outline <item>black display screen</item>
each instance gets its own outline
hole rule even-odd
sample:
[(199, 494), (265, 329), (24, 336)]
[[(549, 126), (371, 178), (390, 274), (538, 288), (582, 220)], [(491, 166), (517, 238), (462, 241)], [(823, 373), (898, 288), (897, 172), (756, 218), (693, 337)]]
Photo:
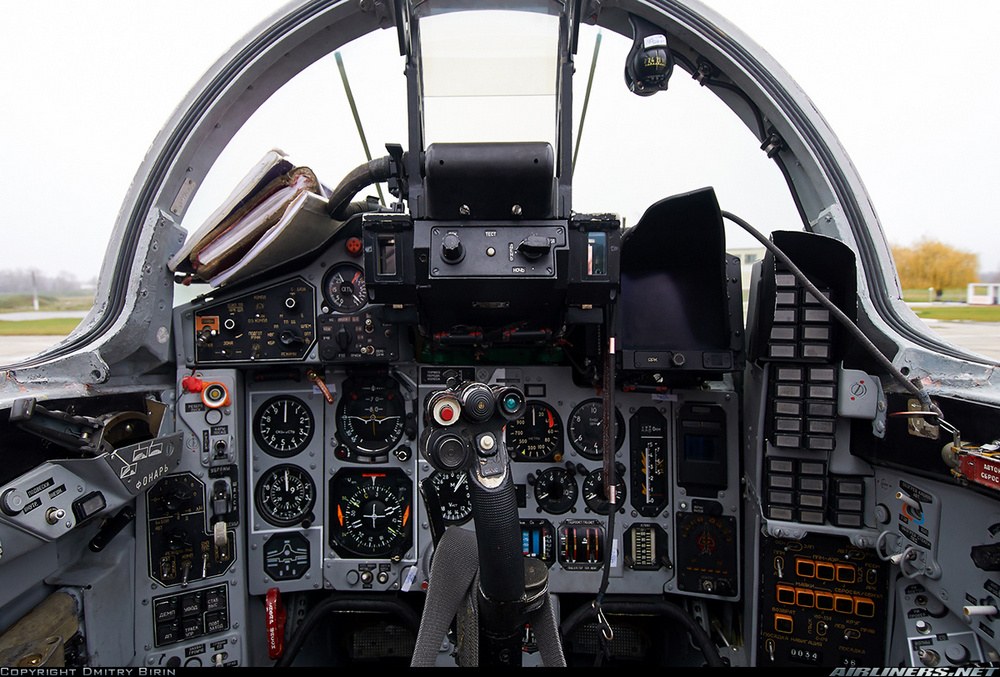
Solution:
[(719, 459), (719, 439), (717, 436), (695, 435), (685, 435), (684, 446), (684, 458), (685, 462), (695, 462), (716, 463)]
[(726, 350), (729, 346), (729, 337), (725, 324), (724, 299), (720, 299), (722, 289), (718, 281), (707, 280), (695, 271), (686, 270), (680, 275), (677, 271), (655, 270), (621, 272), (622, 293), (620, 300), (622, 323), (622, 344), (625, 349), (642, 350)]

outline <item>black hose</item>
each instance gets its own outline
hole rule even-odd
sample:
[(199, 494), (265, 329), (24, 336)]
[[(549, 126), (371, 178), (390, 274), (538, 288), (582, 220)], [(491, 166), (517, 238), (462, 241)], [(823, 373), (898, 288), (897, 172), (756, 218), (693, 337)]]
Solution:
[(308, 612), (302, 623), (284, 649), (282, 655), (273, 666), (280, 668), (289, 667), (316, 626), (328, 613), (336, 611), (358, 611), (394, 614), (416, 633), (419, 629), (420, 621), (413, 609), (399, 600), (386, 598), (373, 598), (350, 596), (332, 596), (326, 598)]
[(352, 199), (359, 191), (370, 185), (388, 180), (392, 174), (392, 163), (390, 155), (374, 159), (356, 168), (349, 173), (332, 192), (327, 205), (327, 212), (331, 218), (341, 221), (345, 220), (350, 214), (347, 210)]
[[(666, 617), (682, 624), (688, 632), (703, 655), (708, 666), (713, 667), (727, 667), (708, 633), (690, 614), (680, 607), (665, 600), (653, 601), (641, 598), (619, 597), (605, 600), (602, 605), (604, 612), (615, 614), (653, 614)], [(583, 623), (596, 614), (594, 604), (585, 604), (567, 616), (560, 627), (562, 637), (567, 638)]]

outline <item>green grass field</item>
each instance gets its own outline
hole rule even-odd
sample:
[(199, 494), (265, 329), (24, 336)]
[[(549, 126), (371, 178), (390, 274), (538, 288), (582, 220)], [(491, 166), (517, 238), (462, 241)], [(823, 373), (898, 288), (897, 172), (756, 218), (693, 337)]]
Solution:
[(932, 299), (927, 289), (903, 289), (903, 295), (904, 300), (908, 303), (921, 303), (930, 301), (963, 302), (967, 300), (967, 288), (953, 288), (943, 290), (941, 299), (935, 298)]
[(64, 336), (69, 334), (80, 322), (81, 318), (57, 318), (53, 319), (14, 321), (0, 321), (0, 336), (35, 335), (43, 335)]
[[(53, 296), (39, 296), (39, 311), (55, 311), (88, 310), (92, 307), (94, 300), (93, 294), (88, 294)], [(34, 310), (33, 305), (33, 299), (31, 294), (6, 294), (0, 293), (0, 312), (21, 312)]]
[(977, 306), (955, 305), (953, 306), (929, 307), (919, 307), (912, 309), (919, 317), (928, 319), (974, 321), (981, 322), (1000, 322), (1000, 306)]

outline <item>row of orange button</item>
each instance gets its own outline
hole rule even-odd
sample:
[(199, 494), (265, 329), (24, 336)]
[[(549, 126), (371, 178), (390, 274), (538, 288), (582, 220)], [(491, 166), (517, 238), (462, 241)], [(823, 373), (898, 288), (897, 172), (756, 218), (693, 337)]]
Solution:
[(788, 606), (796, 606), (804, 608), (815, 608), (821, 611), (835, 611), (839, 613), (856, 615), (869, 618), (875, 615), (875, 606), (873, 600), (863, 597), (845, 595), (778, 584), (776, 595), (778, 603)]
[(836, 581), (841, 583), (852, 584), (857, 581), (857, 572), (854, 566), (846, 564), (821, 562), (803, 558), (796, 558), (795, 563), (796, 574), (803, 578), (814, 578), (825, 581)]

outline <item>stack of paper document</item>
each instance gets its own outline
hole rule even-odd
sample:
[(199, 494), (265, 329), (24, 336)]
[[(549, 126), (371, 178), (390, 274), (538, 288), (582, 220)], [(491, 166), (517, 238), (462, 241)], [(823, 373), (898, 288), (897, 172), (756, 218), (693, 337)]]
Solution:
[(227, 199), (186, 242), (179, 252), (170, 259), (167, 266), (174, 272), (185, 273), (216, 286), (253, 277), (320, 246), (341, 226), (340, 222), (332, 220), (325, 212), (327, 200), (322, 187), (315, 175), (308, 167), (295, 167), (280, 150), (275, 149), (268, 152), (240, 183)]

